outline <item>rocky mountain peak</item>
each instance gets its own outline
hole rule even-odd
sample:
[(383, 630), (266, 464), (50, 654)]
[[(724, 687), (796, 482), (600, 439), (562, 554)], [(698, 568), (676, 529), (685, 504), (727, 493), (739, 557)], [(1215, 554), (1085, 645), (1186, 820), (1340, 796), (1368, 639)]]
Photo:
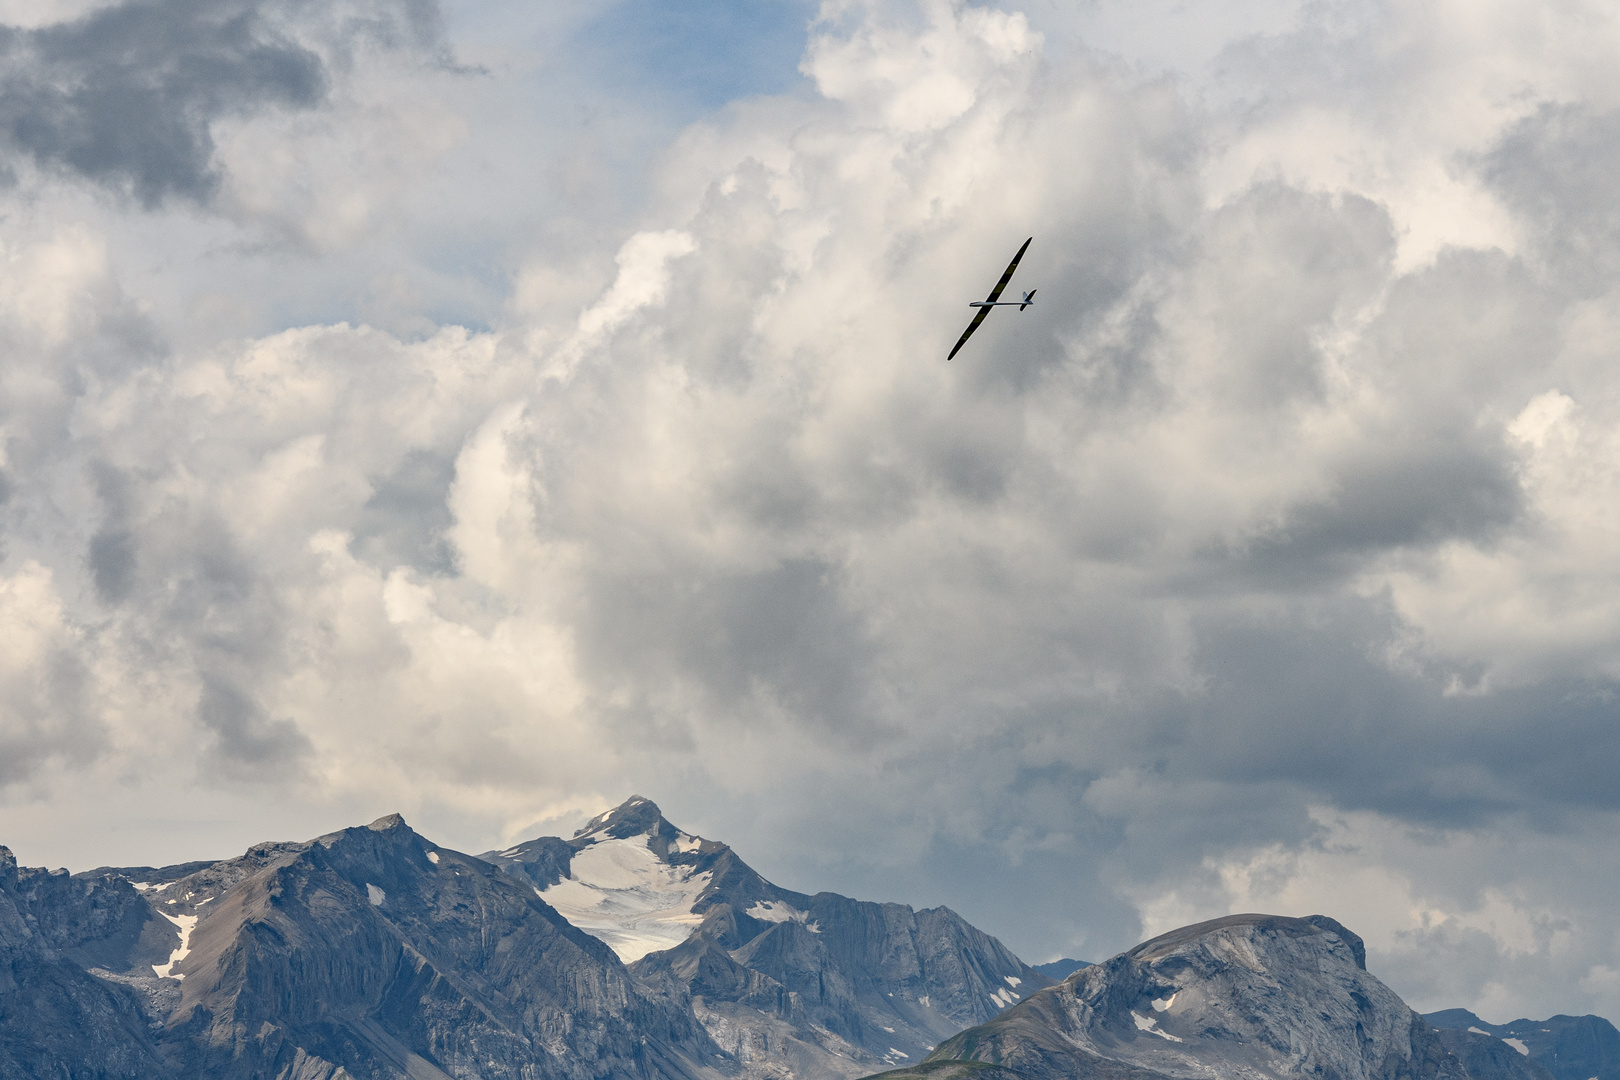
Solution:
[(653, 951), (676, 947), (695, 929), (714, 894), (717, 872), (724, 881), (726, 868), (737, 861), (725, 845), (686, 833), (666, 820), (656, 804), (642, 796), (634, 796), (591, 820), (568, 840), (542, 836), (502, 851), (485, 853), (481, 858), (526, 881), (573, 924), (608, 943), (627, 964)]
[(623, 838), (645, 834), (657, 834), (667, 828), (673, 831), (673, 827), (662, 815), (658, 806), (650, 800), (638, 795), (632, 795), (629, 799), (592, 819), (573, 834), (575, 839), (599, 835)]
[(920, 1057), (964, 1025), (983, 1021), (1049, 980), (946, 908), (917, 911), (904, 905), (867, 903), (830, 893), (809, 895), (781, 888), (759, 876), (726, 844), (688, 834), (667, 821), (652, 800), (635, 796), (590, 821), (570, 839), (539, 837), (480, 857), (531, 886), (573, 925), (609, 944), (640, 981), (668, 1000), (687, 1001), (710, 1035), (743, 1065), (746, 1080), (783, 1076), (848, 1077)]
[(1433, 1030), (1388, 988), (1365, 970), (1365, 949), (1357, 936), (1331, 918), (1243, 914), (1212, 920), (1163, 934), (1102, 963), (1075, 972), (1062, 983), (1036, 993), (991, 1021), (944, 1042), (928, 1061), (994, 1064), (1033, 1079), (1122, 1073), (1187, 1080), (1227, 1080), (1316, 1076), (1341, 1080), (1464, 1080), (1463, 1066), (1440, 1043)]
[(397, 828), (408, 828), (402, 815), (396, 812), (380, 818), (372, 822), (367, 828), (373, 831), (382, 832)]

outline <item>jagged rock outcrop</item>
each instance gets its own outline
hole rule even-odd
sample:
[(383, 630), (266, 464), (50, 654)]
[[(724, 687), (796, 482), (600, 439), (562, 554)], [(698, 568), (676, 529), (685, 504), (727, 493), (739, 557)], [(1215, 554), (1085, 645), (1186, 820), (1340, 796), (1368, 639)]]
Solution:
[[(170, 1076), (137, 997), (123, 987), (94, 977), (86, 968), (110, 965), (122, 968), (139, 959), (146, 929), (155, 918), (138, 892), (120, 877), (72, 877), (65, 871), (19, 868), (11, 851), (0, 846), (0, 1080), (31, 1080), (59, 1076), (104, 1080), (158, 1080)], [(153, 947), (150, 935), (143, 945)]]
[(711, 1035), (753, 1075), (856, 1076), (881, 1067), (920, 1059), (956, 1030), (986, 1020), (1050, 980), (945, 907), (918, 911), (904, 905), (858, 901), (832, 893), (805, 894), (779, 888), (756, 873), (727, 845), (688, 834), (666, 821), (655, 804), (638, 796), (591, 821), (570, 840), (547, 836), (482, 856), (533, 885), (570, 920), (614, 945), (643, 984), (670, 1002), (687, 1002)]
[[(1544, 1020), (1519, 1019), (1503, 1025), (1490, 1025), (1468, 1010), (1450, 1009), (1425, 1015), (1425, 1019), (1441, 1031), (1442, 1038), (1450, 1045), (1489, 1047), (1488, 1056), (1501, 1059), (1510, 1070), (1516, 1063), (1501, 1054), (1510, 1049), (1522, 1059), (1544, 1069), (1558, 1080), (1620, 1080), (1620, 1031), (1609, 1021), (1596, 1015), (1572, 1016), (1559, 1014)], [(1478, 1074), (1474, 1080), (1492, 1080)]]
[(1111, 1080), (1295, 1080), (1467, 1080), (1461, 1062), (1446, 1050), (1431, 1027), (1366, 970), (1361, 939), (1331, 919), (1238, 915), (1192, 926), (1158, 937), (1107, 961), (1078, 971), (1059, 984), (1035, 993), (988, 1023), (962, 1032), (941, 1045), (921, 1068), (886, 1074), (887, 1080), (954, 1080), (963, 1076), (1048, 1080), (1095, 1077)]

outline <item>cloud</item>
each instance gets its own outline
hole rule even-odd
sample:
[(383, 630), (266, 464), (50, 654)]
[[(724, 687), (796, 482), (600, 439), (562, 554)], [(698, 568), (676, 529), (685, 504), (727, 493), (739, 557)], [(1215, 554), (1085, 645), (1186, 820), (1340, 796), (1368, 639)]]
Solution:
[(454, 571), (456, 555), (444, 535), (453, 521), (446, 497), (454, 480), (454, 461), (425, 450), (410, 450), (391, 474), (372, 480), (372, 492), (356, 518), (351, 543), (352, 551), (383, 571), (404, 565), (427, 574), (446, 574)]
[(1616, 269), (1613, 254), (1620, 208), (1599, 178), (1610, 173), (1620, 152), (1620, 113), (1598, 110), (1583, 103), (1546, 104), (1514, 126), (1484, 158), (1482, 171), (1501, 198), (1532, 226), (1527, 233), (1544, 269), (1574, 291), (1597, 295), (1608, 291)]
[[(71, 21), (0, 31), (5, 106), (0, 112), (0, 132), (15, 154), (129, 193), (150, 209), (171, 196), (207, 202), (221, 186), (211, 125), (220, 118), (277, 110), (307, 110), (321, 105), (329, 95), (333, 59), (341, 61), (359, 37), (395, 46), (434, 48), (438, 33), (436, 8), (426, 3), (359, 5), (329, 10), (313, 21), (298, 3), (258, 3), (247, 0), (188, 0), (179, 4), (130, 0), (90, 10)], [(320, 52), (297, 39), (312, 21), (337, 31)]]
[(13, 575), (0, 580), (0, 665), (0, 749), (5, 763), (0, 768), (0, 786), (26, 782), (36, 771), (53, 762), (84, 766), (105, 751), (106, 731), (99, 717), (82, 637), (69, 622), (47, 567), (28, 561)]

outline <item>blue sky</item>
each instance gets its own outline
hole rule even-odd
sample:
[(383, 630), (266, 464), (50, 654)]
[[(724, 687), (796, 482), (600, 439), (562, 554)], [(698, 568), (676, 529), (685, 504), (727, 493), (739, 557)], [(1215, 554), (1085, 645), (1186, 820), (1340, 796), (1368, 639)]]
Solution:
[(669, 108), (679, 122), (690, 122), (737, 99), (760, 95), (790, 93), (803, 88), (803, 79), (797, 70), (818, 5), (800, 0), (764, 0), (750, 3), (733, 0), (687, 4), (668, 4), (647, 0), (622, 0), (602, 6), (574, 37), (571, 48), (579, 65), (596, 70), (603, 84), (638, 100), (650, 99)]

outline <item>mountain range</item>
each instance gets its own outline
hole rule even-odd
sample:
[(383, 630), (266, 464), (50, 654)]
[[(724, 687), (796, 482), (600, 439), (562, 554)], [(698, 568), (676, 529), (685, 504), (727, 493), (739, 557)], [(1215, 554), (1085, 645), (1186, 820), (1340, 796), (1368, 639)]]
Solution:
[(104, 867), (78, 874), (25, 868), (0, 847), (0, 1080), (442, 1080), (851, 1080), (861, 1076), (1051, 1080), (1079, 1076), (1124, 1080), (1620, 1080), (1620, 1033), (1596, 1016), (1492, 1026), (1459, 1009), (1420, 1018), (1367, 971), (1360, 939), (1331, 919), (1235, 916), (1170, 933), (1095, 966), (1068, 959), (1035, 969), (947, 908), (921, 909), (783, 889), (758, 875), (728, 846), (675, 828), (651, 801), (635, 796), (566, 838), (545, 836), (476, 857), (433, 844), (394, 815), (303, 842), (259, 843), (237, 858), (164, 867)]
[(641, 1078), (645, 1080), (861, 1075), (922, 1056), (961, 1027), (988, 1019), (1048, 979), (952, 912), (785, 891), (760, 877), (727, 846), (677, 830), (649, 800), (635, 797), (590, 823), (570, 840), (545, 836), (478, 859), (417, 835), (397, 814), (305, 842), (258, 844), (238, 858), (165, 867), (106, 867), (80, 874), (19, 868), (7, 849), (0, 856), (0, 1078), (274, 1078), (278, 1080)]

